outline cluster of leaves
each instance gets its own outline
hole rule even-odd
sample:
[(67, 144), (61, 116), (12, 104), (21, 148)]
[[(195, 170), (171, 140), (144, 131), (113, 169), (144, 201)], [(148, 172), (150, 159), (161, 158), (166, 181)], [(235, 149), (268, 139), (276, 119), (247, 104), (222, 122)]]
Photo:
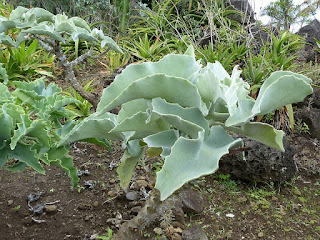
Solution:
[[(9, 160), (7, 169), (13, 171), (21, 171), (26, 167), (30, 167), (43, 175), (45, 172), (41, 162), (48, 165), (53, 164), (63, 169), (71, 177), (73, 186), (77, 185), (78, 181), (76, 170), (73, 165), (72, 158), (65, 155), (68, 153), (68, 146), (57, 147), (57, 143), (68, 129), (75, 124), (66, 120), (70, 117), (64, 107), (71, 103), (79, 103), (76, 99), (61, 95), (61, 89), (52, 83), (46, 87), (42, 78), (29, 83), (18, 81), (13, 82), (16, 88), (11, 94), (5, 85), (0, 82), (0, 170)], [(62, 126), (61, 121), (67, 121), (66, 125)]]
[[(171, 54), (154, 63), (150, 62), (129, 65), (121, 74), (117, 76), (112, 84), (104, 90), (96, 112), (77, 125), (60, 141), (59, 146), (75, 141), (83, 140), (88, 137), (102, 139), (123, 140), (126, 150), (122, 158), (118, 172), (122, 187), (127, 187), (136, 163), (142, 158), (147, 147), (150, 155), (159, 154), (166, 159), (161, 171), (157, 172), (156, 188), (160, 191), (162, 201), (188, 181), (213, 172), (217, 170), (219, 159), (233, 149), (243, 146), (242, 139), (233, 139), (226, 131), (233, 131), (259, 141), (280, 151), (284, 151), (282, 140), (284, 133), (267, 124), (258, 122), (250, 122), (255, 116), (265, 114), (282, 106), (295, 102), (302, 101), (304, 97), (312, 93), (311, 80), (301, 75), (285, 71), (274, 72), (265, 81), (261, 87), (259, 95), (256, 100), (249, 96), (249, 85), (240, 78), (241, 71), (234, 67), (231, 77), (219, 62), (209, 63), (204, 68), (195, 58), (193, 47), (189, 47), (185, 55)], [(116, 115), (108, 111), (122, 105), (120, 112)]]

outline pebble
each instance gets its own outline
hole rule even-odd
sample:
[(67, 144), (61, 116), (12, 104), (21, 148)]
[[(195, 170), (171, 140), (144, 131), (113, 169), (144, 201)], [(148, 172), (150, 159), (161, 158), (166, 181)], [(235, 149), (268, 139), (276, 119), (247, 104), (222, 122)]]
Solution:
[(110, 184), (114, 184), (116, 181), (115, 179), (110, 179), (109, 182)]
[(198, 226), (193, 226), (189, 228), (184, 230), (182, 234), (182, 238), (185, 240), (208, 240), (208, 238), (201, 227), (197, 225)]
[(8, 203), (8, 206), (12, 205), (14, 201), (12, 200), (8, 200), (7, 205)]
[(137, 180), (138, 181), (135, 181), (134, 187), (136, 190), (140, 190), (143, 186), (144, 188), (148, 186), (148, 182), (144, 180)]
[(126, 199), (132, 201), (134, 201), (138, 199), (138, 193), (133, 191), (131, 191), (126, 194)]
[(174, 221), (171, 223), (174, 228), (178, 228), (185, 229), (185, 225), (177, 221)]
[(273, 195), (271, 200), (274, 201), (278, 201), (278, 198), (274, 196)]
[(175, 233), (171, 236), (171, 240), (182, 240), (181, 234), (180, 236), (178, 233)]
[(100, 202), (96, 201), (93, 203), (93, 207), (97, 208), (98, 206), (99, 208), (99, 203)]
[(264, 233), (263, 232), (259, 232), (258, 235), (259, 238), (263, 238), (264, 237)]
[(130, 210), (132, 211), (130, 212), (137, 213), (143, 208), (140, 206), (134, 206), (136, 207), (132, 207)]
[(189, 212), (200, 213), (203, 211), (204, 207), (204, 201), (202, 196), (197, 192), (190, 190), (185, 190), (180, 193), (179, 196), (183, 204), (183, 210), (187, 213)]
[(158, 227), (153, 229), (154, 233), (158, 235), (162, 235), (162, 229)]
[(45, 207), (45, 211), (48, 213), (55, 212), (57, 210), (57, 206), (55, 205), (46, 205)]
[(115, 191), (111, 190), (109, 191), (108, 192), (108, 196), (111, 197), (115, 197), (117, 195)]

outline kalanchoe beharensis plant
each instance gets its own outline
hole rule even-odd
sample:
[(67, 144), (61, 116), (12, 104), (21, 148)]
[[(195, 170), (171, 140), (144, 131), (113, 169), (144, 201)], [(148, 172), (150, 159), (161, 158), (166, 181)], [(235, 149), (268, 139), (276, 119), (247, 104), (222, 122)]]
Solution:
[[(116, 43), (109, 37), (104, 35), (103, 31), (96, 29), (91, 29), (89, 25), (82, 19), (78, 17), (69, 18), (65, 15), (60, 14), (55, 15), (41, 8), (36, 8), (28, 9), (20, 6), (13, 10), (8, 18), (0, 16), (0, 42), (11, 47), (19, 47), (22, 42), (31, 39), (37, 39), (40, 45), (49, 52), (54, 53), (61, 65), (64, 69), (66, 74), (65, 79), (83, 98), (87, 100), (96, 108), (99, 99), (95, 94), (86, 92), (78, 81), (75, 75), (74, 67), (89, 58), (95, 58), (99, 57), (110, 49), (112, 49), (118, 52), (122, 52)], [(70, 62), (65, 54), (64, 55), (62, 44), (73, 42), (79, 42), (79, 40), (84, 40), (92, 43), (90, 49), (84, 54), (71, 61)], [(20, 29), (21, 31), (16, 39), (11, 38), (7, 33), (9, 29)], [(94, 49), (97, 43), (103, 48), (107, 46), (107, 50), (100, 54), (95, 54)], [(9, 80), (3, 68), (0, 65), (0, 73), (5, 81)]]
[[(71, 103), (77, 103), (79, 102), (75, 99), (61, 95), (61, 89), (51, 83), (46, 87), (43, 79), (39, 79), (29, 83), (19, 81), (15, 82), (16, 88), (11, 94), (5, 85), (0, 82), (0, 170), (6, 164), (8, 170), (17, 171), (21, 171), (26, 167), (30, 167), (42, 174), (46, 173), (41, 163), (48, 165), (52, 164), (61, 168), (68, 174), (72, 181), (72, 185), (76, 186), (78, 182), (77, 171), (73, 164), (72, 158), (66, 155), (70, 146), (65, 146), (57, 147), (57, 142), (61, 140), (62, 136), (75, 125), (72, 121), (66, 121), (70, 117), (64, 107)], [(62, 120), (67, 122), (64, 126), (61, 123)]]
[[(150, 62), (129, 65), (104, 91), (96, 112), (74, 127), (63, 139), (59, 144), (60, 146), (89, 137), (105, 138), (115, 140), (124, 140), (123, 146), (126, 150), (121, 160), (118, 172), (122, 187), (127, 187), (136, 164), (147, 148), (161, 150), (161, 155), (165, 160), (161, 171), (157, 172), (156, 188), (161, 192), (161, 200), (165, 199), (187, 182), (198, 177), (215, 172), (218, 168), (219, 159), (230, 151), (243, 146), (243, 141), (239, 139), (233, 139), (227, 132), (232, 131), (259, 141), (280, 151), (284, 151), (282, 140), (284, 135), (283, 131), (274, 129), (271, 125), (259, 122), (250, 122), (255, 116), (265, 114), (282, 106), (295, 102), (301, 101), (308, 95), (312, 93), (311, 80), (303, 75), (285, 71), (274, 72), (263, 84), (258, 97), (254, 99), (249, 96), (249, 85), (240, 78), (241, 71), (234, 67), (231, 77), (225, 70), (219, 62), (209, 63), (204, 68), (199, 62), (195, 60), (193, 47), (190, 47), (184, 55), (168, 55), (158, 62)], [(120, 112), (116, 115), (108, 112), (118, 106), (122, 106)]]

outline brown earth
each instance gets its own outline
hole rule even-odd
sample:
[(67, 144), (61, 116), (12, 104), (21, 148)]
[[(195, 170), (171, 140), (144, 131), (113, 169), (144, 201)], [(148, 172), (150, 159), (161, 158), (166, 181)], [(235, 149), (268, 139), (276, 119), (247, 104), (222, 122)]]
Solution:
[[(2, 240), (21, 239), (95, 239), (96, 234), (102, 235), (106, 234), (108, 227), (115, 233), (121, 224), (135, 216), (137, 211), (145, 204), (145, 200), (128, 201), (120, 188), (116, 172), (115, 163), (119, 162), (122, 152), (119, 146), (115, 145), (112, 153), (89, 144), (81, 143), (75, 143), (70, 153), (73, 157), (76, 167), (81, 170), (88, 170), (90, 175), (81, 177), (80, 186), (84, 186), (84, 181), (95, 180), (95, 185), (92, 189), (86, 188), (70, 189), (70, 180), (61, 170), (54, 167), (46, 167), (46, 175), (41, 175), (29, 169), (21, 173), (14, 173), (4, 170), (0, 170), (0, 231)], [(297, 149), (296, 157), (300, 171), (295, 179), (282, 185), (272, 184), (261, 184), (247, 183), (233, 180), (227, 175), (215, 174), (190, 182), (187, 187), (198, 191), (205, 201), (204, 210), (198, 214), (184, 214), (185, 223), (181, 228), (199, 225), (203, 228), (209, 239), (320, 239), (320, 194), (319, 171), (319, 153), (318, 142), (305, 138), (299, 137), (292, 140)], [(40, 193), (40, 200), (30, 203), (31, 207), (41, 203), (53, 203), (57, 208), (49, 209), (39, 215), (33, 214), (30, 210), (27, 203), (27, 196), (32, 193)], [(165, 229), (161, 229), (160, 222), (156, 222), (151, 226), (140, 232), (140, 239), (170, 239), (165, 237)], [(151, 189), (153, 174), (148, 169), (153, 166), (141, 162), (137, 167), (137, 173), (134, 177), (135, 181), (139, 180), (149, 182), (145, 188), (148, 193)], [(161, 232), (156, 235), (152, 229), (159, 227)], [(231, 213), (233, 217), (226, 216)]]

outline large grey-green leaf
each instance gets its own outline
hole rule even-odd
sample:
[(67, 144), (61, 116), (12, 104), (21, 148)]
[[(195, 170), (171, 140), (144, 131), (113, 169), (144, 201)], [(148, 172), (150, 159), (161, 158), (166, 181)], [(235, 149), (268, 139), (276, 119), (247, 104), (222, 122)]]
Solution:
[(204, 139), (204, 132), (200, 133), (198, 139), (188, 139), (181, 137), (176, 141), (171, 150), (171, 154), (166, 157), (162, 170), (157, 173), (156, 189), (160, 190), (161, 196), (161, 200), (165, 200), (169, 196), (176, 190), (183, 186), (186, 182), (214, 172), (218, 169), (218, 163), (220, 158), (224, 155), (228, 153), (230, 148), (242, 146), (242, 139), (237, 139), (235, 140), (230, 137), (221, 126), (215, 126), (210, 129), (210, 134), (207, 139)]
[(3, 67), (3, 63), (0, 63), (0, 74), (3, 80), (4, 84), (7, 84), (8, 82), (8, 77), (6, 69)]
[(17, 8), (10, 13), (9, 20), (14, 20), (21, 19), (21, 17), (22, 17), (24, 13), (26, 13), (29, 9), (24, 7), (18, 6)]
[(177, 104), (171, 104), (160, 98), (156, 98), (152, 100), (153, 112), (158, 114), (168, 123), (176, 129), (188, 135), (192, 138), (197, 138), (200, 131), (205, 131), (207, 135), (209, 130), (209, 126), (208, 122), (204, 117), (201, 112), (198, 108), (183, 108)]
[(172, 54), (168, 55), (158, 62), (154, 63), (150, 62), (138, 64), (132, 64), (122, 71), (121, 75), (117, 75), (115, 79), (110, 86), (105, 89), (104, 91), (97, 109), (97, 111), (101, 111), (107, 105), (117, 97), (125, 89), (131, 84), (136, 81), (143, 78), (156, 74), (166, 74), (167, 76), (171, 76), (179, 78), (189, 79), (192, 78), (193, 74), (200, 70), (201, 66), (193, 57), (184, 55), (176, 55)]
[(109, 133), (110, 130), (116, 126), (117, 122), (117, 116), (107, 112), (98, 116), (97, 114), (93, 114), (74, 127), (59, 143), (58, 146), (62, 146), (71, 142), (77, 141), (89, 138), (97, 138), (104, 139), (104, 138), (112, 140), (119, 140), (124, 139), (124, 135), (120, 133)]
[(253, 108), (253, 113), (256, 115), (263, 115), (288, 104), (302, 101), (308, 95), (312, 93), (311, 80), (302, 75), (289, 72), (284, 72), (280, 71), (270, 75), (270, 76), (263, 84), (260, 90), (259, 95)]
[(171, 149), (172, 147), (179, 137), (179, 133), (177, 130), (172, 129), (164, 131), (163, 131), (149, 136), (145, 138), (143, 138), (143, 141), (149, 146), (147, 147), (162, 148), (163, 152), (162, 150), (161, 156), (165, 157), (169, 155), (171, 153)]
[(42, 24), (37, 25), (26, 30), (23, 30), (22, 33), (33, 34), (44, 35), (49, 36), (54, 39), (60, 42), (65, 42), (65, 39), (57, 32), (55, 32), (53, 27), (51, 26), (46, 25), (41, 23)]
[[(109, 101), (108, 104), (99, 105), (97, 111), (103, 113), (112, 109), (122, 104), (135, 99), (141, 98), (150, 99), (159, 97), (164, 99), (169, 102), (173, 103), (177, 103), (184, 107), (198, 107), (205, 116), (208, 111), (205, 105), (202, 101), (195, 85), (191, 83), (187, 80), (182, 78), (168, 76), (164, 74), (156, 74), (137, 80), (133, 82), (126, 88), (121, 87), (123, 90), (119, 94), (119, 95)], [(110, 98), (108, 96), (103, 100), (103, 96), (100, 103), (105, 101)], [(104, 91), (104, 96), (108, 95), (109, 91)], [(119, 90), (121, 83), (117, 83)], [(111, 86), (106, 89), (112, 89)], [(104, 108), (101, 107), (104, 105)]]
[(121, 162), (119, 167), (117, 168), (117, 172), (120, 180), (120, 184), (123, 189), (126, 189), (128, 186), (130, 182), (132, 175), (133, 172), (138, 161), (143, 157), (144, 153), (144, 151), (142, 151), (140, 152), (142, 153), (135, 157), (131, 155), (128, 151), (125, 151), (125, 152), (120, 161)]
[(283, 145), (283, 140), (284, 132), (280, 130), (276, 130), (273, 126), (270, 125), (265, 123), (255, 122), (251, 122), (244, 124), (239, 128), (228, 128), (233, 131), (241, 134), (245, 136), (258, 141), (266, 145), (283, 152), (285, 151)]
[(2, 33), (0, 33), (0, 43), (2, 43), (6, 45), (11, 47), (15, 47), (15, 43), (9, 36)]

